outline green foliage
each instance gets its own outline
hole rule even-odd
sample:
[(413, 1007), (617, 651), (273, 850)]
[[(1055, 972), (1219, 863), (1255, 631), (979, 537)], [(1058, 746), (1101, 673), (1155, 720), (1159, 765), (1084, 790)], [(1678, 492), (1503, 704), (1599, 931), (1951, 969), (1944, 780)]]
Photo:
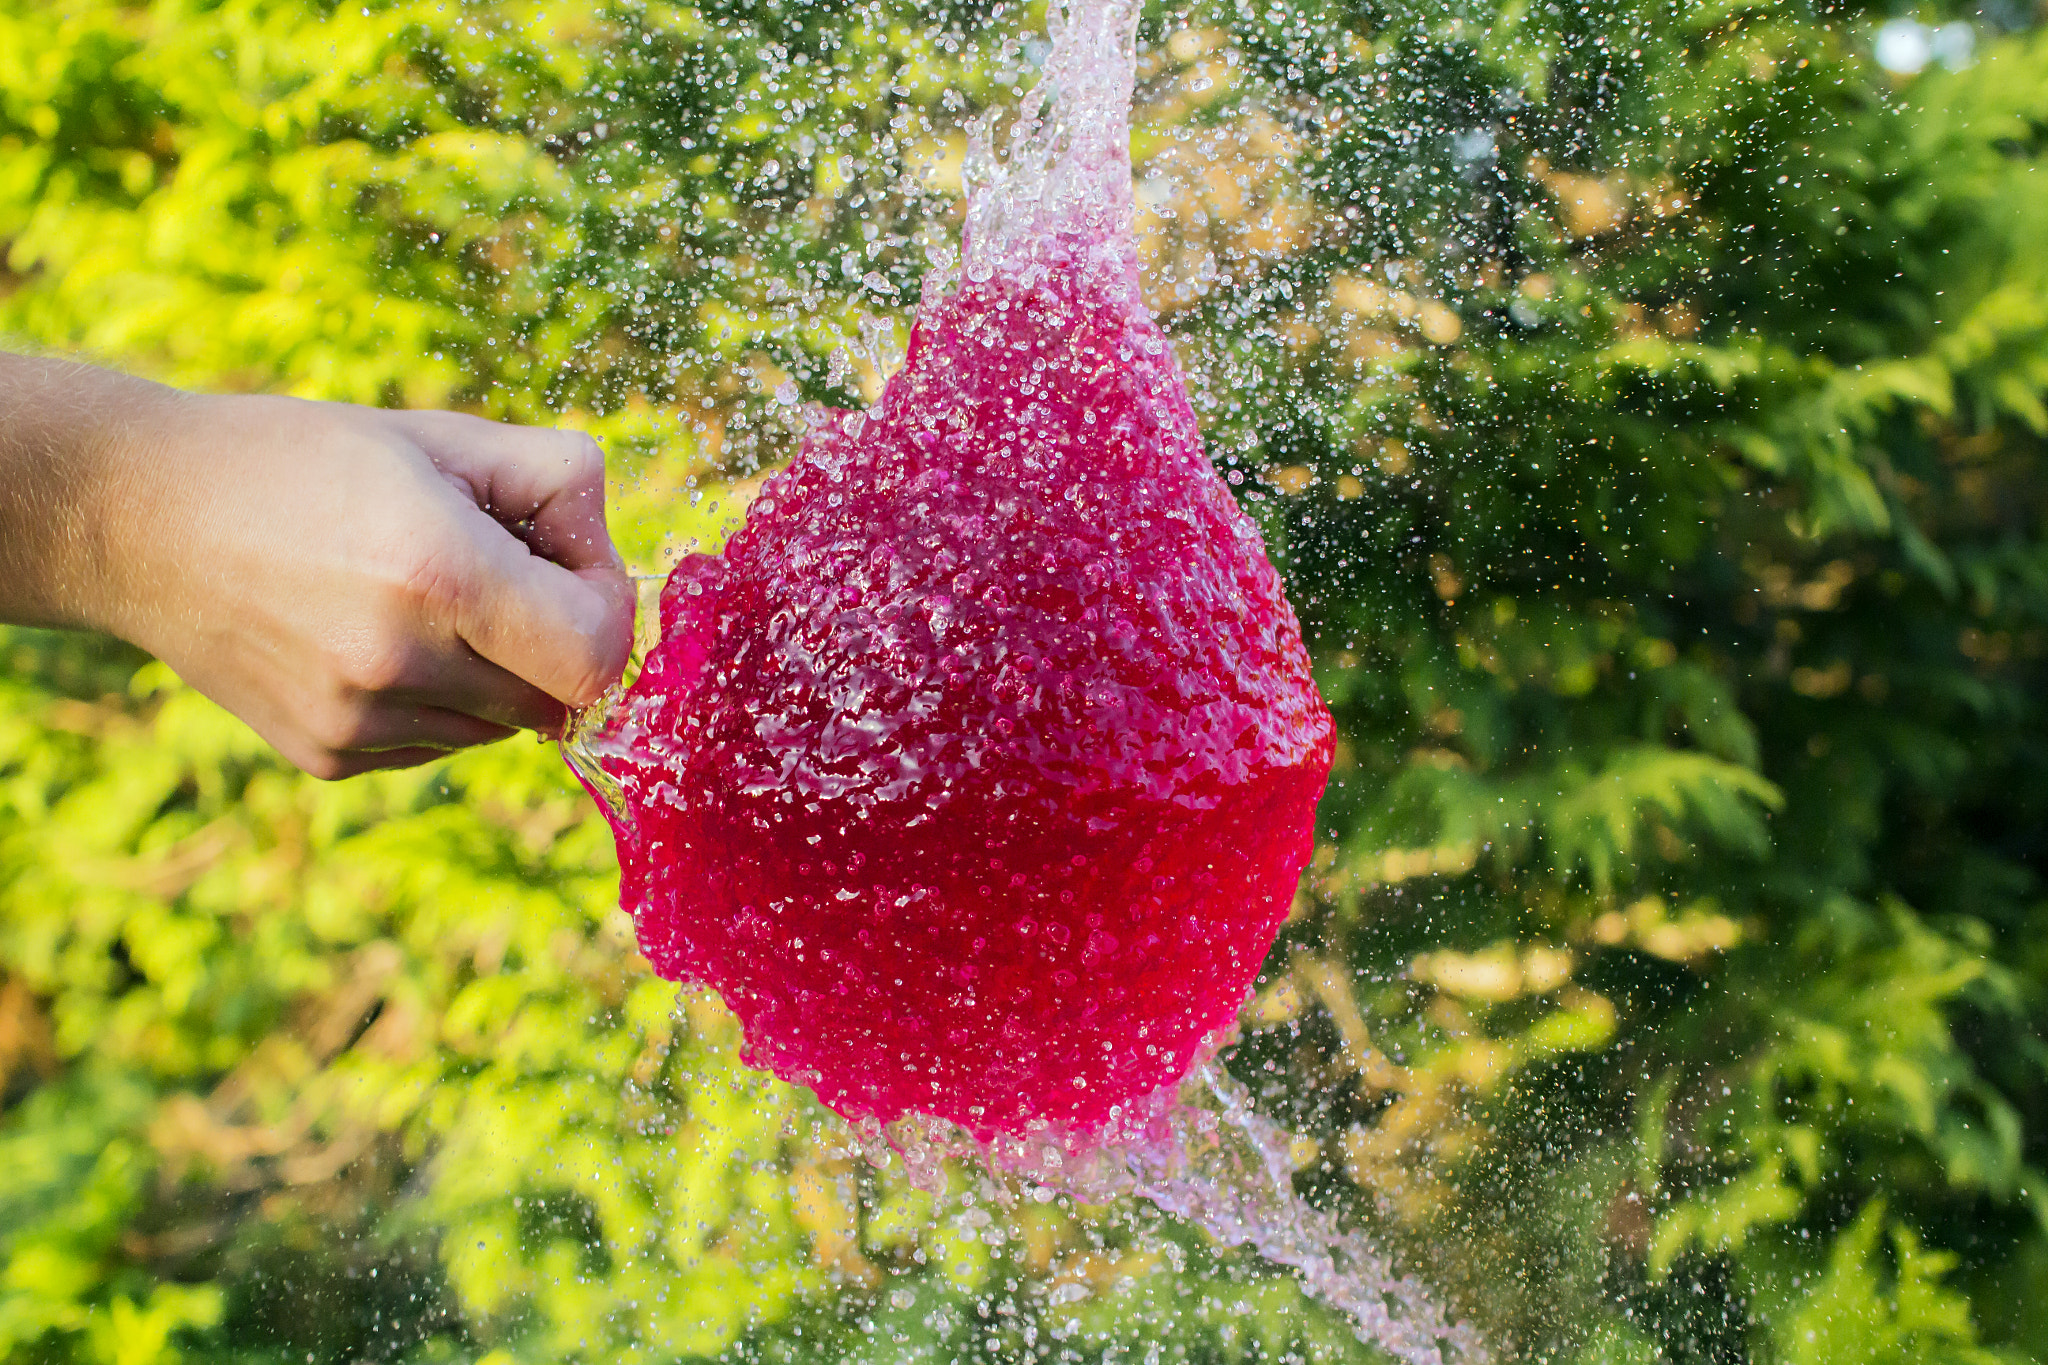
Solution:
[[(1285, 567), (1344, 739), (1299, 912), (1263, 979), (1234, 1065), (1317, 1148), (1302, 1187), (1376, 1225), (1515, 1357), (1564, 1361), (1986, 1361), (2048, 1356), (2048, 845), (2048, 256), (2048, 34), (2013, 6), (1976, 15), (1974, 61), (1893, 77), (1868, 57), (1881, 13), (1806, 5), (1287, 0), (1150, 16), (1136, 142), (1150, 296), (1178, 340), (1213, 452)], [(0, 646), (0, 1359), (15, 1362), (765, 1360), (1362, 1360), (1337, 1319), (1179, 1227), (1060, 1205), (1007, 1208), (964, 1175), (938, 1200), (849, 1157), (802, 1097), (743, 1068), (724, 1012), (648, 978), (618, 912), (610, 843), (551, 749), (512, 742), (422, 771), (320, 787), (154, 665), (109, 644), (12, 631)], [(977, 6), (406, 0), (0, 0), (0, 332), (186, 382), (584, 424), (613, 450), (622, 541), (644, 568), (719, 534), (793, 432), (776, 390), (845, 405), (873, 395), (937, 243), (956, 230), (964, 120), (1029, 79), (1005, 38), (1039, 17)]]
[[(667, 985), (631, 969), (607, 838), (548, 748), (504, 745), (422, 771), (325, 788), (283, 770), (243, 728), (153, 664), (136, 671), (125, 697), (37, 696), (17, 682), (12, 714), (26, 723), (10, 753), (0, 864), (11, 1026), (36, 1032), (7, 1055), (29, 1086), (8, 1115), (7, 1272), (0, 1298), (8, 1359), (173, 1360), (176, 1328), (218, 1328), (213, 1358), (268, 1359), (299, 1344), (338, 1354), (332, 1322), (273, 1320), (297, 1277), (425, 1273), (406, 1293), (462, 1303), (468, 1336), (517, 1335), (533, 1359), (564, 1360), (586, 1346), (637, 1360), (657, 1341), (689, 1352), (711, 1349), (809, 1283), (787, 1193), (758, 1167), (780, 1157), (791, 1102), (780, 1089), (738, 1067), (717, 1011), (679, 1027)], [(19, 675), (36, 676), (35, 651), (72, 647), (21, 634), (10, 642)], [(431, 1227), (440, 1267), (406, 1255), (404, 1238)]]
[(1934, 1361), (1989, 1365), (2012, 1357), (1979, 1347), (1967, 1299), (1941, 1283), (1957, 1262), (1954, 1253), (1928, 1251), (1910, 1227), (1886, 1221), (1883, 1200), (1874, 1200), (1831, 1242), (1822, 1265), (1785, 1247), (1776, 1261), (1763, 1261), (1752, 1270), (1758, 1279), (1751, 1292), (1758, 1304), (1783, 1323), (1784, 1360), (1800, 1365), (1846, 1360), (1877, 1362)]

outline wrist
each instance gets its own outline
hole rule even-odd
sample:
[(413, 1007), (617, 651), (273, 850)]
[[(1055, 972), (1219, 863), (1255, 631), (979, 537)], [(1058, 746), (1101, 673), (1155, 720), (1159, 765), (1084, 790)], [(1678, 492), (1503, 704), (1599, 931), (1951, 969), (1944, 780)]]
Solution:
[(69, 362), (0, 355), (0, 619), (40, 626), (97, 630), (127, 636), (128, 598), (139, 584), (126, 567), (127, 552), (151, 533), (149, 507), (163, 499), (162, 456), (192, 397), (157, 384)]
[(114, 635), (153, 653), (161, 653), (159, 636), (184, 576), (196, 562), (188, 558), (192, 499), (204, 485), (206, 412), (222, 400), (140, 381), (126, 381), (108, 395), (108, 407), (94, 424), (82, 462), (91, 482), (84, 499), (89, 507), (90, 533), (79, 542), (85, 561), (73, 566), (80, 597), (74, 605), (80, 627)]

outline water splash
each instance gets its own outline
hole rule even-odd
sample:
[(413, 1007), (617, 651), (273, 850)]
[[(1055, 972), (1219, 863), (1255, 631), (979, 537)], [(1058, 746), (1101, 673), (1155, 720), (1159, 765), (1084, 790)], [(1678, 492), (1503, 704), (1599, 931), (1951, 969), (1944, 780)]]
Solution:
[(1397, 1273), (1389, 1257), (1360, 1230), (1343, 1226), (1337, 1216), (1308, 1204), (1292, 1188), (1294, 1135), (1255, 1112), (1250, 1094), (1215, 1060), (1192, 1072), (1181, 1103), (1169, 1112), (1166, 1133), (1104, 1151), (1096, 1158), (1127, 1174), (1131, 1192), (1200, 1227), (1226, 1246), (1246, 1246), (1268, 1261), (1294, 1270), (1307, 1293), (1353, 1317), (1362, 1339), (1413, 1365), (1477, 1365), (1488, 1357), (1473, 1327), (1449, 1321), (1418, 1278)]
[(860, 1153), (880, 1165), (900, 1158), (912, 1183), (932, 1194), (945, 1191), (947, 1160), (979, 1164), (994, 1176), (1095, 1206), (1139, 1198), (1204, 1231), (1224, 1247), (1243, 1247), (1293, 1272), (1306, 1294), (1350, 1316), (1359, 1339), (1411, 1365), (1482, 1365), (1490, 1356), (1473, 1326), (1449, 1318), (1420, 1279), (1397, 1270), (1391, 1257), (1365, 1233), (1304, 1199), (1294, 1188), (1296, 1136), (1257, 1112), (1252, 1097), (1214, 1054), (1219, 1040), (1181, 1083), (1113, 1129), (1080, 1133), (1045, 1123), (1019, 1134), (979, 1142), (955, 1125), (915, 1115), (886, 1126), (871, 1121), (858, 1125)]
[(1085, 243), (1135, 285), (1135, 258), (1128, 239), (1133, 205), (1129, 148), (1139, 6), (1134, 0), (1079, 0), (1048, 6), (1050, 47), (1041, 75), (1010, 128), (1005, 155), (995, 154), (993, 124), (984, 119), (971, 138), (965, 177), (971, 187), (962, 244), (962, 267), (969, 280), (982, 283), (1000, 271), (1028, 275), (1070, 257), (1076, 242)]
[(724, 554), (688, 556), (663, 586), (641, 674), (572, 729), (564, 749), (612, 818), (642, 947), (662, 975), (714, 985), (743, 1022), (746, 1059), (808, 1086), (929, 1185), (960, 1154), (1091, 1202), (1137, 1196), (1295, 1271), (1308, 1292), (1354, 1316), (1363, 1337), (1415, 1365), (1480, 1358), (1478, 1345), (1370, 1243), (1293, 1193), (1289, 1135), (1259, 1117), (1213, 1056), (1285, 916), (1306, 857), (1334, 740), (1293, 613), (1253, 528), (1207, 460), (1171, 348), (1142, 302), (1130, 218), (1129, 110), (1135, 71), (1135, 0), (1081, 0), (1053, 8), (1046, 73), (995, 157), (990, 125), (980, 129), (960, 265), (929, 277), (907, 360), (868, 413), (821, 412), (796, 463), (770, 481)]
[(933, 1113), (986, 1137), (1040, 1118), (1095, 1129), (1185, 1074), (1204, 1039), (1231, 1020), (1292, 904), (1334, 750), (1333, 720), (1315, 688), (1298, 622), (1255, 528), (1208, 460), (1171, 346), (1142, 302), (1128, 216), (1127, 102), (1134, 56), (1130, 7), (1121, 0), (1067, 17), (1048, 65), (1079, 94), (1027, 118), (977, 197), (964, 274), (928, 289), (905, 362), (867, 412), (817, 411), (798, 460), (769, 480), (722, 554), (686, 556), (667, 580), (644, 669), (598, 724), (576, 727), (577, 767), (614, 817), (625, 903), (657, 973), (713, 985), (742, 1022), (748, 1059), (808, 1086), (848, 1117)]

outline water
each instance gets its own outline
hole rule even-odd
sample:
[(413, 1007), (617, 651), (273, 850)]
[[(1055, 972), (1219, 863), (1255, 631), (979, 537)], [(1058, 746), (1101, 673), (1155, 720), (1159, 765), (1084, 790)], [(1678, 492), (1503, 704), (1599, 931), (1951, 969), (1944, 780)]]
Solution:
[(1061, 29), (1048, 68), (1062, 95), (1044, 116), (1028, 108), (1004, 162), (984, 157), (959, 268), (932, 278), (904, 366), (867, 412), (815, 412), (800, 459), (771, 480), (722, 554), (686, 557), (661, 593), (659, 641), (597, 735), (598, 766), (624, 804), (614, 826), (641, 947), (661, 975), (713, 985), (745, 1025), (749, 1056), (853, 1118), (933, 1114), (987, 1138), (1041, 1119), (1083, 1134), (1158, 1107), (1209, 1036), (1232, 1021), (1292, 902), (1333, 753), (1333, 722), (1314, 685), (1299, 628), (1257, 534), (1207, 460), (1171, 349), (1139, 298), (1124, 131), (1131, 76), (1132, 15), (1089, 12)]
[(1091, 0), (1055, 14), (1043, 79), (996, 156), (992, 129), (979, 134), (960, 258), (929, 276), (907, 359), (871, 410), (815, 413), (799, 460), (769, 482), (725, 552), (683, 559), (660, 592), (657, 632), (634, 683), (576, 729), (571, 759), (611, 816), (642, 949), (662, 976), (713, 985), (744, 1024), (746, 1059), (804, 1085), (931, 1181), (942, 1157), (974, 1153), (992, 1168), (1091, 1201), (1135, 1195), (1296, 1272), (1308, 1291), (1353, 1315), (1364, 1338), (1413, 1363), (1478, 1358), (1480, 1348), (1368, 1242), (1294, 1194), (1288, 1135), (1264, 1121), (1212, 1059), (1292, 903), (1333, 752), (1333, 722), (1311, 679), (1299, 627), (1256, 533), (1208, 462), (1172, 351), (1140, 298), (1128, 156), (1136, 7)]
[(1294, 1270), (1306, 1292), (1352, 1316), (1363, 1339), (1414, 1365), (1484, 1361), (1488, 1353), (1470, 1325), (1451, 1322), (1418, 1279), (1397, 1272), (1390, 1257), (1364, 1234), (1303, 1200), (1293, 1187), (1295, 1136), (1256, 1112), (1250, 1094), (1213, 1057), (1196, 1066), (1183, 1085), (1178, 1101), (1156, 1120), (1077, 1151), (1069, 1145), (1023, 1138), (992, 1144), (983, 1155), (997, 1169), (1020, 1173), (1089, 1203), (1136, 1195), (1201, 1228), (1225, 1246), (1247, 1246), (1269, 1262)]

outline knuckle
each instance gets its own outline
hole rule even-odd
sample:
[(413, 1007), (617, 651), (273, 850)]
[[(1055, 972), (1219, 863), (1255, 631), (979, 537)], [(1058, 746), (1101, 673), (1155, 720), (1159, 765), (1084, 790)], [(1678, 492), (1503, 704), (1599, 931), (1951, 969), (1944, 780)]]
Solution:
[(351, 770), (340, 754), (324, 750), (316, 750), (309, 753), (286, 756), (299, 768), (308, 775), (318, 780), (332, 782), (350, 775)]
[(406, 654), (387, 645), (354, 651), (337, 671), (344, 689), (375, 697), (380, 692), (392, 692), (406, 683)]
[(401, 593), (371, 591), (362, 605), (343, 619), (332, 622), (322, 638), (325, 696), (335, 705), (350, 705), (409, 684), (417, 646), (419, 609)]
[(396, 632), (381, 632), (376, 636), (337, 652), (333, 671), (343, 693), (352, 696), (373, 696), (392, 691), (404, 685), (408, 677), (408, 653)]
[(601, 484), (604, 475), (605, 463), (603, 451), (594, 438), (585, 432), (563, 432), (565, 455), (570, 481), (575, 484)]
[(369, 652), (385, 656), (385, 661), (403, 666), (406, 645), (423, 630), (435, 636), (461, 632), (466, 614), (472, 577), (466, 560), (451, 549), (454, 537), (443, 537), (437, 544), (395, 557), (390, 574), (391, 590), (374, 634), (381, 645)]
[(336, 699), (321, 707), (308, 721), (307, 730), (314, 743), (318, 745), (324, 757), (340, 763), (343, 755), (362, 747), (369, 738), (370, 712), (368, 706), (358, 700)]
[(403, 600), (410, 604), (431, 609), (445, 607), (460, 599), (463, 578), (453, 557), (444, 550), (437, 548), (422, 548), (400, 558), (395, 566), (399, 592)]

